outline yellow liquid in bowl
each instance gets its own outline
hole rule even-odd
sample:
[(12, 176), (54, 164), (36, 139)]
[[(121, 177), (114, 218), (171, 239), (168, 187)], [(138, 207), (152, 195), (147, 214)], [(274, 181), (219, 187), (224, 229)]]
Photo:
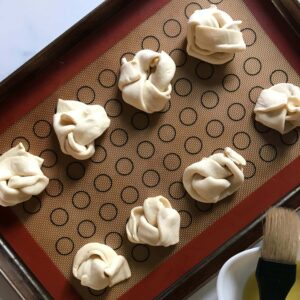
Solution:
[[(252, 274), (246, 283), (244, 290), (243, 296), (243, 300), (259, 300), (259, 295), (258, 288), (255, 276), (255, 274)], [(300, 265), (298, 262), (297, 267), (297, 269), (296, 280), (286, 299), (287, 300), (299, 300), (300, 298)]]

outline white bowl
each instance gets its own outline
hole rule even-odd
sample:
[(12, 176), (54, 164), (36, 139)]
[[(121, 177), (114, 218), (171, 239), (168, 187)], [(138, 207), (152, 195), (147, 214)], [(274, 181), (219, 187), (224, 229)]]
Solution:
[(260, 247), (249, 249), (239, 253), (229, 259), (223, 266), (220, 271), (218, 275), (217, 282), (217, 290), (218, 300), (241, 300), (243, 297), (243, 291), (246, 283), (248, 279), (255, 271), (258, 260), (260, 256)]

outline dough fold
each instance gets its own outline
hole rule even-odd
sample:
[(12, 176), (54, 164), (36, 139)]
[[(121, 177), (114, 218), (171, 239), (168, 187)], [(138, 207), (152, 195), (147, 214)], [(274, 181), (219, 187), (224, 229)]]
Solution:
[(204, 158), (200, 161), (192, 164), (185, 169), (183, 176), (183, 185), (191, 197), (198, 201), (206, 203), (215, 203), (236, 192), (244, 181), (243, 167), (246, 165), (245, 159), (235, 151), (228, 147), (226, 147), (223, 153), (214, 154), (207, 158)]
[(122, 58), (122, 62), (118, 86), (122, 93), (123, 100), (127, 103), (144, 112), (151, 113), (163, 110), (166, 104), (169, 100), (171, 96), (172, 87), (170, 83), (175, 74), (176, 66), (171, 57), (163, 51), (160, 53), (145, 49), (138, 52), (131, 61), (127, 62), (126, 58)]
[(192, 56), (212, 64), (223, 64), (233, 59), (235, 52), (242, 51), (246, 48), (239, 26), (242, 22), (240, 21), (235, 21), (225, 12), (213, 5), (207, 9), (197, 10), (191, 15), (188, 22), (187, 37), (187, 53)]
[(131, 277), (131, 272), (127, 260), (123, 256), (119, 255), (110, 247), (106, 245), (98, 243), (88, 243), (78, 250), (77, 254), (75, 256), (73, 264), (73, 275), (81, 281), (81, 285), (89, 287), (95, 290), (102, 290), (108, 286), (110, 287), (118, 283)]
[(49, 179), (45, 176), (41, 170), (41, 167), (44, 161), (42, 158), (33, 155), (26, 151), (22, 143), (19, 143), (18, 145), (12, 148), (0, 156), (0, 205), (5, 206), (12, 206), (30, 199), (34, 195), (38, 195), (45, 189), (49, 182)]
[(172, 207), (168, 199), (162, 196), (157, 196), (148, 198), (145, 200), (143, 206), (139, 206), (132, 209), (130, 217), (126, 227), (128, 239), (133, 243), (147, 244), (153, 246), (162, 246), (167, 247), (175, 244), (179, 242), (180, 216), (178, 212), (174, 209)]
[(278, 131), (282, 134), (286, 134), (287, 133), (296, 127), (300, 125), (300, 89), (299, 87), (289, 83), (279, 83), (267, 89), (263, 89), (257, 100), (256, 105), (254, 109), (255, 116), (255, 120), (269, 127)]
[(84, 160), (93, 156), (95, 152), (94, 140), (103, 134), (103, 132), (110, 126), (110, 121), (103, 107), (99, 105), (87, 105), (81, 102), (73, 100), (66, 100), (58, 99), (57, 111), (53, 118), (53, 126), (59, 141), (62, 152), (79, 160)]

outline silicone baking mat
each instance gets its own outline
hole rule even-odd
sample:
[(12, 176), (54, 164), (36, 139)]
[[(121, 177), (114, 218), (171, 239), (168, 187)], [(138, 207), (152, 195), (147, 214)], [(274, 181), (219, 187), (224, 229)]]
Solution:
[[(114, 299), (121, 296), (131, 297), (148, 282), (156, 283), (156, 287), (144, 297), (152, 297), (186, 272), (196, 257), (205, 256), (207, 246), (210, 252), (219, 247), (205, 238), (205, 234), (220, 235), (224, 229), (212, 230), (222, 218), (247, 201), (250, 207), (260, 205), (252, 193), (268, 182), (269, 186), (280, 181), (275, 175), (299, 157), (299, 130), (295, 129), (284, 136), (259, 124), (254, 121), (253, 110), (257, 97), (262, 89), (280, 82), (287, 82), (300, 85), (299, 76), (269, 38), (242, 1), (195, 1), (170, 1), (104, 53), (99, 52), (98, 57), (82, 69), (70, 80), (64, 83), (37, 106), (1, 134), (0, 154), (21, 142), (32, 153), (45, 159), (42, 170), (51, 180), (43, 194), (11, 209), (54, 265), (84, 299), (94, 299), (100, 295), (106, 299)], [(149, 115), (135, 109), (123, 102), (117, 86), (121, 57), (130, 58), (141, 49), (149, 49), (168, 52), (177, 64), (171, 100), (162, 112)], [(214, 66), (187, 56), (185, 49), (187, 20), (194, 10), (209, 7), (213, 2), (232, 16), (234, 20), (243, 20), (241, 27), (247, 48), (244, 52), (236, 54), (233, 60), (223, 66)], [(202, 204), (191, 199), (184, 191), (181, 180), (184, 169), (190, 164), (221, 150), (228, 145), (244, 156), (248, 163), (245, 169), (245, 183), (237, 193), (215, 205)], [(96, 153), (90, 160), (78, 161), (61, 153), (52, 125), (52, 120), (58, 98), (71, 99), (104, 106), (111, 120), (111, 126), (96, 142)], [(181, 217), (180, 244), (168, 248), (131, 244), (125, 235), (125, 224), (132, 208), (143, 203), (145, 198), (163, 194), (179, 212)], [(132, 278), (113, 287), (99, 292), (83, 287), (71, 275), (72, 262), (77, 249), (89, 242), (105, 243), (127, 258), (132, 271)], [(300, 181), (296, 176), (290, 184), (287, 176), (282, 179), (282, 190)], [(167, 280), (160, 273), (167, 265), (171, 274)], [(181, 262), (183, 253), (188, 253), (195, 258), (187, 258), (185, 264)], [(232, 219), (232, 224), (241, 221), (241, 216)], [(197, 239), (198, 246), (189, 251)], [(44, 279), (55, 282), (55, 278)], [(62, 296), (56, 291), (56, 298)]]

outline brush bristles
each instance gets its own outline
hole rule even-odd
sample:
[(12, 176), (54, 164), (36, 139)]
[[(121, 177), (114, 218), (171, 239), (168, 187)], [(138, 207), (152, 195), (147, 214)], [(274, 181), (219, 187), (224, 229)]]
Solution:
[(264, 228), (264, 232), (262, 252), (262, 258), (266, 260), (274, 261), (284, 263), (294, 264), (296, 262), (298, 250), (299, 240), (299, 228), (300, 223), (299, 218), (296, 212), (288, 209), (280, 208), (270, 208), (266, 215), (266, 220)]

